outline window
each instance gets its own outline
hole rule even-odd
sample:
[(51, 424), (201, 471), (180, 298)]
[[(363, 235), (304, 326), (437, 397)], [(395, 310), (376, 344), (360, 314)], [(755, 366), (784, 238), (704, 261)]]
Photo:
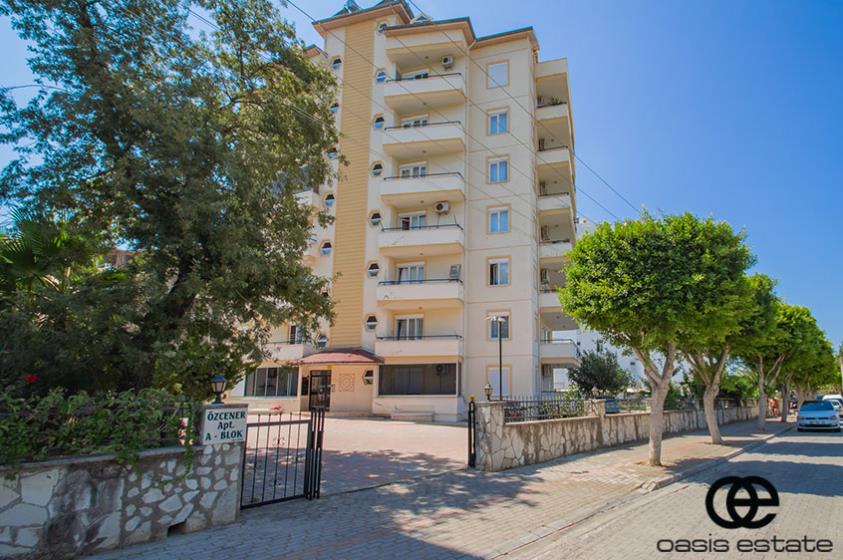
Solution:
[(489, 284), (492, 286), (500, 286), (509, 285), (510, 281), (509, 273), (510, 267), (510, 263), (508, 258), (502, 258), (498, 259), (493, 259), (489, 261)]
[(335, 202), (335, 198), (333, 194), (329, 194), (324, 198), (324, 203), (327, 208), (331, 208), (333, 207)]
[(384, 126), (385, 121), (383, 116), (379, 115), (377, 116), (376, 116), (374, 120), (374, 124), (373, 124), (375, 129), (382, 129)]
[(510, 331), (509, 327), (510, 323), (510, 318), (508, 313), (501, 313), (492, 315), (487, 318), (489, 323), (489, 338), (493, 340), (498, 340), (500, 332), (500, 338), (506, 339), (510, 339)]
[(489, 210), (488, 233), (506, 233), (510, 231), (509, 216), (509, 209), (504, 207), (499, 208), (490, 208)]
[(326, 242), (322, 244), (320, 251), (323, 256), (328, 256), (330, 255), (332, 250), (332, 246), (330, 242)]
[(380, 269), (378, 263), (371, 263), (368, 268), (367, 271), (368, 276), (372, 278), (376, 277), (379, 273)]
[(488, 169), (488, 178), (490, 183), (499, 183), (508, 182), (508, 158), (497, 158), (489, 160)]
[(444, 364), (390, 365), (381, 365), (379, 372), (379, 395), (455, 395), (457, 386), (457, 364), (451, 363)]
[(489, 125), (488, 134), (493, 135), (500, 134), (508, 132), (508, 111), (504, 110), (497, 111), (489, 112)]
[(304, 340), (304, 335), (303, 331), (300, 326), (294, 324), (290, 324), (288, 330), (288, 344), (302, 344)]
[(335, 114), (338, 112), (339, 108), (339, 104), (337, 103), (333, 103), (330, 108), (330, 111)]
[(377, 326), (378, 322), (377, 317), (373, 315), (371, 315), (366, 318), (365, 323), (366, 329), (370, 331), (374, 331)]
[(327, 346), (328, 341), (328, 337), (324, 334), (320, 334), (316, 339), (316, 346), (320, 348), (323, 348)]
[(400, 215), (400, 224), (401, 229), (405, 230), (422, 228), (426, 226), (426, 214), (422, 213), (418, 213), (414, 214)]
[(298, 370), (294, 367), (274, 367), (270, 368), (258, 368), (253, 372), (247, 374), (245, 381), (244, 396), (259, 397), (290, 397), (297, 396), (298, 382)]
[(337, 58), (334, 58), (331, 64), (332, 69), (336, 71), (337, 71), (341, 68), (342, 62), (341, 58), (339, 57), (335, 57)]
[[(488, 382), (492, 387), (492, 395), (495, 396), (502, 395), (506, 396), (510, 395), (510, 369), (508, 366), (504, 366), (501, 371), (502, 375), (499, 374), (499, 368), (496, 366), (487, 368), (487, 376)], [(501, 381), (502, 383), (502, 392), (501, 389)]]
[(422, 282), (425, 276), (424, 271), (424, 264), (406, 264), (404, 265), (399, 265), (396, 270), (396, 275), (398, 283), (415, 283)]
[(377, 226), (381, 224), (382, 222), (382, 218), (379, 212), (375, 211), (370, 216), (369, 220), (371, 225), (373, 226)]
[(420, 316), (409, 316), (407, 317), (397, 317), (395, 321), (395, 337), (400, 340), (418, 339), (423, 336), (423, 318)]
[(337, 159), (338, 155), (338, 153), (336, 149), (332, 149), (327, 152), (327, 157), (332, 160), (333, 160)]
[(426, 163), (416, 163), (412, 164), (408, 164), (402, 165), (399, 169), (401, 179), (402, 178), (418, 177), (422, 177), (426, 176)]
[(377, 177), (381, 175), (383, 170), (383, 165), (379, 162), (377, 162), (372, 165), (372, 175)]
[(410, 118), (402, 119), (401, 124), (402, 128), (408, 128), (424, 126), (428, 125), (428, 118), (427, 114), (422, 116), (412, 117)]
[(385, 82), (387, 77), (386, 72), (382, 70), (378, 70), (375, 75), (375, 79), (376, 83), (383, 83)]
[(487, 88), (491, 88), (507, 86), (509, 83), (509, 69), (508, 62), (501, 62), (487, 65)]
[(405, 73), (401, 75), (401, 80), (406, 80), (425, 79), (429, 77), (429, 70), (426, 69), (422, 70), (417, 70), (410, 72)]

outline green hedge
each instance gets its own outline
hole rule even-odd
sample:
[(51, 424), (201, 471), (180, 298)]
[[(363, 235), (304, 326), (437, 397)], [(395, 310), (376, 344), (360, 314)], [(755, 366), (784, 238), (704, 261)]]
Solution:
[(0, 465), (13, 465), (27, 461), (37, 461), (65, 456), (104, 453), (115, 454), (121, 463), (133, 462), (140, 450), (177, 445), (190, 446), (193, 442), (200, 403), (157, 389), (100, 394), (93, 396), (83, 393), (68, 395), (61, 389), (56, 389), (44, 396), (35, 396), (27, 399), (12, 397), (9, 392), (0, 393)]

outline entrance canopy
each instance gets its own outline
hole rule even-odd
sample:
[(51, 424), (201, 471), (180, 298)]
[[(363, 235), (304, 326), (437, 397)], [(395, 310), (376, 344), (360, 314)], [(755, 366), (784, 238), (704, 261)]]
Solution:
[(309, 355), (298, 362), (301, 365), (339, 364), (358, 365), (377, 365), (383, 363), (383, 359), (372, 353), (366, 350), (360, 349), (339, 349), (337, 350), (325, 351)]

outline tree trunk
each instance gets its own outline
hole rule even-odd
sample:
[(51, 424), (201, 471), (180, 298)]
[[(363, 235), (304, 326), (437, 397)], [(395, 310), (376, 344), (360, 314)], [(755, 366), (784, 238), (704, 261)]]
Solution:
[(796, 388), (797, 398), (797, 410), (799, 410), (806, 399), (806, 393), (811, 392), (810, 388), (804, 389), (806, 388)]
[(759, 413), (757, 421), (757, 429), (763, 432), (766, 431), (766, 418), (768, 401), (767, 403), (767, 395), (765, 387), (763, 374), (759, 374), (759, 401), (758, 403)]
[(660, 383), (652, 388), (649, 435), (649, 465), (654, 466), (661, 466), (661, 453), (664, 424), (664, 405), (670, 384), (670, 378), (666, 379), (662, 379)]
[(723, 445), (725, 444), (719, 429), (715, 407), (715, 400), (719, 392), (719, 383), (706, 386), (703, 398), (704, 411), (706, 422), (711, 438), (712, 444)]
[(781, 389), (782, 399), (782, 404), (780, 412), (780, 416), (781, 422), (787, 422), (789, 411), (789, 401), (790, 401), (788, 388), (787, 383), (783, 384)]

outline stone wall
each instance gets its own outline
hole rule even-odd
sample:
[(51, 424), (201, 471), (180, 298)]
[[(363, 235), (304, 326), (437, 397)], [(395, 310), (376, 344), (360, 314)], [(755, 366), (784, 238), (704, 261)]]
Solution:
[[(584, 417), (511, 423), (504, 423), (504, 402), (477, 402), (476, 420), (477, 469), (490, 471), (498, 471), (525, 465), (541, 463), (560, 457), (636, 441), (646, 440), (649, 436), (649, 412), (639, 412), (604, 415), (601, 400), (593, 403), (598, 414)], [(665, 434), (706, 429), (704, 414), (702, 410), (670, 411), (665, 413)], [(740, 407), (718, 410), (718, 421), (720, 425), (757, 418), (758, 411), (757, 407)]]
[(0, 558), (31, 559), (53, 559), (68, 558), (162, 538), (177, 532), (190, 532), (235, 521), (239, 516), (242, 443), (199, 446), (188, 463), (184, 448), (165, 448), (141, 452), (138, 462), (131, 466), (121, 466), (110, 456), (79, 457), (27, 464), (17, 473), (0, 472)]

